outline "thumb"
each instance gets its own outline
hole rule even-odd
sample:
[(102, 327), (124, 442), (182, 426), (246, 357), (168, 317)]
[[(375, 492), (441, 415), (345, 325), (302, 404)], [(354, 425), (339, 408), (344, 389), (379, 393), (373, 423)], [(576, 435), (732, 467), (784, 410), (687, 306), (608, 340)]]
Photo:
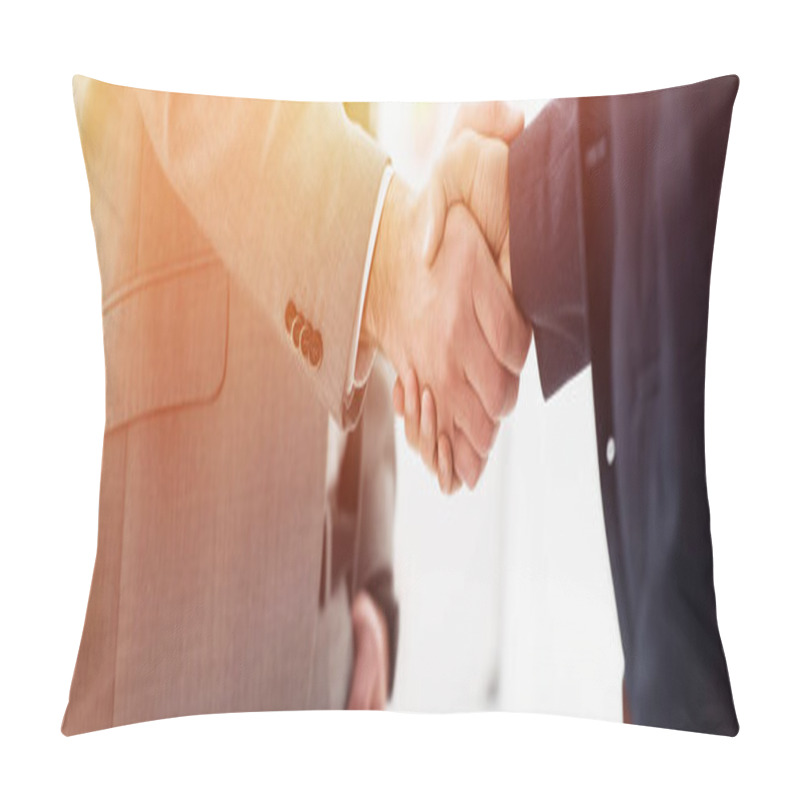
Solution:
[(426, 215), (426, 225), (423, 243), (423, 260), (428, 266), (432, 266), (443, 236), (448, 207), (457, 202), (464, 202), (468, 194), (478, 156), (478, 144), (481, 139), (500, 139), (508, 144), (520, 133), (524, 125), (524, 113), (503, 102), (464, 103), (459, 109), (447, 145), (453, 145), (459, 140), (455, 148), (446, 147), (443, 159), (429, 184), (424, 200), (424, 208)]
[(426, 225), (423, 248), (423, 260), (426, 265), (432, 266), (443, 238), (447, 215), (450, 206), (459, 203), (469, 204), (469, 196), (480, 156), (480, 149), (485, 138), (470, 129), (463, 131), (445, 147), (435, 167), (423, 197), (423, 207)]
[(467, 103), (460, 106), (448, 140), (453, 141), (463, 130), (470, 129), (486, 137), (499, 138), (509, 144), (520, 132), (524, 125), (524, 115), (522, 111), (514, 108), (505, 102), (496, 102)]

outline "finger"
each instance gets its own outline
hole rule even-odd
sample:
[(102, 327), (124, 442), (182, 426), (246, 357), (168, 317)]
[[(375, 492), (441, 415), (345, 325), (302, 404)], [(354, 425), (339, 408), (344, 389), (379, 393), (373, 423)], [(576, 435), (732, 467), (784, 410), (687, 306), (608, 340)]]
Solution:
[(436, 472), (436, 408), (433, 396), (429, 388), (425, 387), (422, 394), (421, 405), (420, 437), (419, 444), (420, 454), (425, 464), (432, 470)]
[(530, 326), (517, 307), (510, 292), (486, 247), (479, 247), (477, 255), (478, 267), (473, 285), (473, 301), (476, 315), (489, 347), (498, 361), (515, 375), (519, 375), (526, 360), (532, 334)]
[(466, 390), (462, 393), (458, 404), (455, 408), (453, 418), (454, 424), (458, 426), (469, 441), (472, 447), (482, 459), (487, 457), (495, 440), (498, 424), (488, 416), (475, 390), (465, 381)]
[(454, 472), (452, 446), (447, 435), (441, 434), (439, 437), (437, 447), (437, 472), (440, 488), (443, 493), (447, 494), (451, 493), (461, 486)]
[(405, 412), (405, 433), (407, 441), (412, 448), (418, 449), (419, 443), (419, 434), (420, 412), (418, 386), (416, 374), (414, 370), (410, 370), (406, 377), (404, 385), (405, 387), (404, 406)]
[(455, 141), (445, 148), (435, 167), (426, 191), (427, 222), (423, 248), (423, 259), (429, 266), (433, 264), (444, 233), (447, 212), (450, 206), (460, 202), (468, 206), (472, 182), (479, 156), (480, 137), (472, 131), (462, 131)]
[[(471, 130), (464, 130), (443, 151), (437, 162), (426, 190), (425, 201), (427, 220), (423, 249), (423, 256), (425, 263), (432, 266), (444, 232), (447, 213), (450, 206), (460, 203), (470, 207), (470, 196), (481, 153), (481, 146), (488, 147), (492, 140), (481, 136)], [(506, 147), (498, 143), (497, 147)]]
[(488, 344), (479, 324), (475, 328), (475, 334), (466, 350), (464, 368), (468, 381), (477, 394), (487, 414), (492, 420), (497, 421), (512, 410), (516, 401), (519, 378), (500, 364)]
[(426, 190), (425, 201), (427, 219), (423, 253), (425, 263), (432, 266), (440, 247), (449, 208), (459, 203), (465, 205), (474, 216), (480, 228), (488, 239), (493, 253), (499, 254), (502, 248), (508, 215), (507, 180), (508, 148), (502, 142), (481, 135), (472, 130), (464, 130), (442, 153)]
[(396, 416), (404, 417), (404, 387), (399, 377), (397, 377), (393, 389), (393, 405)]
[(499, 138), (509, 143), (520, 133), (524, 125), (524, 115), (522, 111), (514, 108), (505, 102), (493, 101), (495, 102), (466, 103), (460, 106), (449, 138), (451, 142), (462, 130), (471, 129), (484, 136)]
[(453, 451), (455, 472), (458, 476), (470, 489), (474, 489), (484, 468), (486, 461), (480, 457), (464, 434), (459, 428), (455, 426), (453, 436)]

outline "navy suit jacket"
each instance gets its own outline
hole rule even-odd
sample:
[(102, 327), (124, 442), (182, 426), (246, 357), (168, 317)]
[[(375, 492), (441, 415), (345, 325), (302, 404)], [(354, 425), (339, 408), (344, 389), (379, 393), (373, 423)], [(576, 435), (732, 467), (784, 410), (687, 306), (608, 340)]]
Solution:
[(509, 158), (511, 271), (515, 298), (532, 323), (543, 392), (546, 398), (591, 362), (597, 443), (606, 533), (625, 663), (624, 687), (630, 719), (633, 723), (730, 735), (739, 730), (717, 621), (704, 455), (704, 383), (710, 273), (718, 204), (733, 103), (739, 78), (730, 76), (692, 85), (642, 94), (552, 101), (513, 143)]

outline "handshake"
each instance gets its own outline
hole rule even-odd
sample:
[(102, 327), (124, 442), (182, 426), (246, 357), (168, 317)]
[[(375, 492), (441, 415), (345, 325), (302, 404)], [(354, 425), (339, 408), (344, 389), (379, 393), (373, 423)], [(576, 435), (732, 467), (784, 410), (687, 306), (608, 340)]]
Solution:
[(406, 438), (438, 477), (442, 492), (454, 492), (464, 483), (473, 489), (482, 474), (502, 417), (510, 413), (516, 403), (520, 374), (530, 346), (531, 327), (515, 305), (511, 290), (509, 235), (508, 144), (523, 129), (523, 116), (500, 102), (462, 106), (448, 141), (426, 187), (417, 197), (396, 174), (390, 183), (379, 228), (364, 312), (362, 338), (382, 350), (398, 373), (393, 400), (396, 413), (405, 417)]

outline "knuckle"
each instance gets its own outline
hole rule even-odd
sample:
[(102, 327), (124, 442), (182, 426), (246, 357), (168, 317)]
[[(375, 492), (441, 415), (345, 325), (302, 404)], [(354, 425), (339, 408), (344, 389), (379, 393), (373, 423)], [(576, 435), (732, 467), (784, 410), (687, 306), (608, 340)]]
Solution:
[(499, 139), (490, 139), (487, 145), (487, 154), (492, 165), (497, 169), (503, 169), (507, 162), (509, 149), (507, 144), (503, 141)]

